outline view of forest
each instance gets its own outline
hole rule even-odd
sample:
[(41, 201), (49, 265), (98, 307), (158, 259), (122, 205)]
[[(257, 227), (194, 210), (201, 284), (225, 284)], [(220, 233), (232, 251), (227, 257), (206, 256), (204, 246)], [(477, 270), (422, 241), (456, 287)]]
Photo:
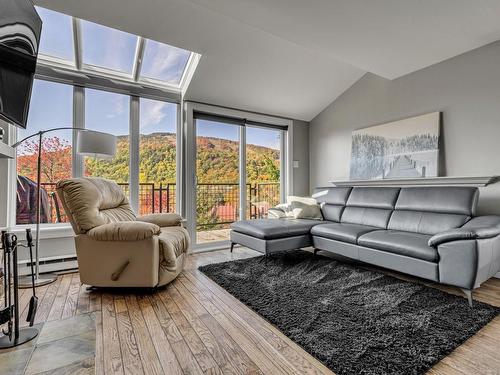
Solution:
[[(235, 213), (227, 214), (221, 208), (236, 212), (238, 205), (238, 172), (239, 142), (219, 138), (199, 136), (197, 140), (197, 175), (199, 184), (229, 184), (225, 186), (198, 186), (197, 212), (200, 223), (214, 223), (225, 222), (234, 218)], [(140, 183), (154, 183), (156, 189), (162, 184), (175, 184), (176, 172), (176, 135), (172, 133), (155, 133), (140, 136)], [(43, 141), (42, 183), (55, 183), (60, 180), (71, 176), (72, 164), (72, 155), (71, 144), (66, 140), (56, 137), (50, 137)], [(249, 144), (247, 144), (247, 184), (270, 183), (279, 183), (280, 171), (280, 151), (275, 149)], [(86, 157), (85, 162), (85, 175), (90, 176), (100, 176), (121, 183), (129, 182), (129, 136), (118, 136), (116, 157), (111, 160), (102, 160)], [(37, 143), (28, 143), (24, 145), (17, 159), (18, 174), (36, 180)], [(276, 204), (279, 199), (279, 186), (271, 190), (267, 189), (259, 198), (268, 200), (270, 205)], [(147, 213), (150, 209), (151, 199), (141, 199), (141, 205), (149, 205), (140, 209), (141, 213)]]
[[(197, 137), (197, 169), (198, 183), (238, 183), (238, 166), (239, 142), (210, 137)], [(141, 135), (140, 142), (140, 183), (175, 183), (176, 169), (176, 135), (171, 133), (154, 133), (149, 135)], [(68, 141), (55, 137), (43, 139), (43, 155), (42, 182), (55, 183), (64, 178), (69, 178), (71, 173), (71, 145)], [(270, 182), (278, 182), (280, 170), (279, 150), (248, 144), (247, 149), (247, 183)], [(118, 136), (117, 151), (115, 158), (111, 160), (102, 160), (90, 158), (86, 158), (85, 165), (85, 175), (108, 178), (117, 182), (129, 182), (129, 136)], [(18, 173), (36, 181), (36, 172), (37, 146), (36, 142), (28, 142), (23, 148), (22, 153), (17, 157)]]

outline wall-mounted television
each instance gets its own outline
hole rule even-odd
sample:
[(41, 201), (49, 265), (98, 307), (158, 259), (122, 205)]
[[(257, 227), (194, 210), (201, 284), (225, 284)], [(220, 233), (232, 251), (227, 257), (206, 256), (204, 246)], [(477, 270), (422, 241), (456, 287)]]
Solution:
[(31, 0), (0, 0), (0, 118), (21, 127), (26, 128), (32, 87), (35, 71), (41, 32), (42, 22)]

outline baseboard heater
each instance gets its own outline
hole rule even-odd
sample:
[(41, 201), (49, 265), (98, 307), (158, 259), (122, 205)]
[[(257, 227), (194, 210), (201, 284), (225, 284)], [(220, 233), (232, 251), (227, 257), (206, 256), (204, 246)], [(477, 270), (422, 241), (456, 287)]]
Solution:
[[(68, 257), (41, 259), (39, 263), (41, 273), (48, 272), (53, 272), (74, 270), (78, 269), (77, 257), (75, 256)], [(29, 261), (19, 262), (19, 275), (27, 275), (31, 273), (31, 262)]]

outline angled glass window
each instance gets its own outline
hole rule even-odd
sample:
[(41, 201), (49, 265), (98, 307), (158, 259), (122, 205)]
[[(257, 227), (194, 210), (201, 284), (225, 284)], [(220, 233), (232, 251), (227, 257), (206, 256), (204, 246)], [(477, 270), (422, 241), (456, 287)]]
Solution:
[(141, 77), (162, 81), (169, 84), (176, 85), (180, 84), (181, 79), (190, 56), (191, 52), (165, 44), (150, 40), (147, 40), (141, 70)]
[(91, 65), (128, 74), (132, 73), (138, 37), (134, 35), (111, 28), (83, 20), (81, 21), (82, 39), (82, 49), (83, 63), (87, 65)]
[(40, 7), (36, 7), (37, 11), (43, 22), (42, 31), (39, 50), (40, 54), (69, 61), (73, 63), (74, 61), (74, 48), (73, 43), (72, 20), (70, 16)]

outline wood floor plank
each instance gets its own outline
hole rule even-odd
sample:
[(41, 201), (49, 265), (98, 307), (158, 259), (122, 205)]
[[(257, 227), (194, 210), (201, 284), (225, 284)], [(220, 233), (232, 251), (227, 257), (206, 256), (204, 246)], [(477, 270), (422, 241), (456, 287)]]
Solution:
[(255, 331), (247, 329), (243, 325), (236, 323), (223, 313), (204, 296), (193, 288), (189, 291), (182, 281), (182, 277), (177, 279), (174, 285), (180, 295), (192, 306), (199, 306), (198, 309), (208, 312), (224, 329), (242, 349), (257, 366), (261, 369), (264, 374), (272, 373), (273, 374), (299, 374), (274, 348), (262, 339), (259, 336)]
[(190, 351), (202, 370), (206, 374), (212, 374), (221, 373), (221, 370), (208, 351), (199, 337), (194, 331), (187, 321), (180, 321), (177, 326), (159, 296), (156, 294), (149, 297), (149, 301), (167, 338), (172, 345), (174, 351), (182, 364), (185, 354), (182, 352)]
[(64, 307), (68, 294), (71, 283), (72, 275), (70, 274), (66, 274), (61, 276), (61, 283), (58, 289), (49, 314), (46, 321), (49, 321), (61, 319)]
[(80, 289), (80, 281), (78, 273), (73, 273), (71, 279), (70, 287), (69, 287), (66, 300), (63, 308), (62, 315), (62, 319), (73, 316), (76, 313), (78, 297)]
[(79, 293), (78, 298), (76, 312), (77, 315), (86, 313), (90, 312), (90, 294), (88, 290), (86, 285), (82, 283), (80, 283)]
[(123, 368), (121, 350), (117, 325), (116, 315), (113, 297), (108, 293), (102, 295), (102, 310), (103, 344), (103, 353), (104, 371), (106, 375), (117, 374), (124, 374)]
[(135, 295), (126, 295), (125, 298), (132, 326), (136, 335), (137, 344), (142, 361), (144, 372), (149, 375), (163, 374), (163, 370), (147, 327)]
[(89, 291), (89, 310), (90, 312), (101, 311), (102, 306), (102, 295), (100, 291)]
[(202, 372), (194, 358), (190, 361), (182, 361), (185, 366), (181, 367), (170, 342), (165, 334), (152, 306), (150, 299), (146, 296), (140, 296), (138, 299), (138, 303), (140, 308), (157, 354), (164, 371), (169, 374), (182, 374), (184, 369), (185, 369), (187, 373), (196, 374), (201, 374)]
[(95, 356), (95, 375), (105, 375), (104, 364), (103, 342), (103, 338), (104, 334), (103, 335), (102, 312), (100, 311), (95, 313), (94, 313), (96, 332)]
[(163, 291), (159, 295), (176, 325), (184, 330), (188, 330), (190, 326), (202, 341), (203, 344), (212, 357), (224, 374), (243, 374), (243, 369), (238, 368), (238, 364), (234, 360), (231, 354), (232, 352), (231, 348), (227, 346), (226, 341), (219, 341), (198, 317), (194, 316), (191, 312), (183, 310), (177, 305), (167, 292)]
[(35, 319), (35, 323), (40, 323), (46, 321), (48, 317), (57, 294), (62, 281), (62, 277), (58, 277), (56, 281), (50, 284), (48, 288), (41, 301), (39, 301), (37, 313)]
[(180, 295), (172, 284), (171, 284), (167, 290), (169, 296), (178, 306), (191, 325), (202, 325), (208, 329), (219, 343), (223, 344), (224, 352), (228, 355), (225, 360), (229, 360), (235, 368), (245, 374), (261, 374), (263, 373), (259, 368), (249, 357), (234, 340), (207, 311), (196, 306), (192, 306)]
[(121, 351), (121, 356), (123, 367), (123, 371), (125, 375), (144, 374), (141, 358), (138, 350), (136, 337), (132, 327), (125, 300), (122, 296), (114, 299), (114, 303), (117, 327)]

